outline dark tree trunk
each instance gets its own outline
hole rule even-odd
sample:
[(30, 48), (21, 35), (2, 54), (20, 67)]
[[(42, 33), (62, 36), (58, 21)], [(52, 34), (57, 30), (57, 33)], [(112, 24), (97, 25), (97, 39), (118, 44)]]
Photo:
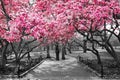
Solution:
[(1, 62), (0, 66), (3, 68), (5, 68), (6, 60), (7, 59), (6, 56), (7, 48), (9, 43), (6, 41), (5, 40), (6, 44), (5, 46), (4, 44), (1, 54), (2, 54), (1, 57)]
[(109, 43), (105, 45), (105, 48), (107, 51), (114, 59), (117, 63), (119, 66), (120, 62), (116, 53), (110, 43)]
[(69, 47), (67, 48), (70, 54), (72, 54), (71, 47)]
[(62, 60), (65, 60), (66, 48), (64, 44), (62, 46)]
[(83, 40), (83, 43), (84, 47), (83, 52), (86, 53), (87, 51), (87, 41), (85, 40)]
[(46, 49), (46, 47), (43, 47), (43, 51), (47, 50)]
[(70, 54), (72, 53), (71, 48), (71, 46), (69, 42), (68, 45), (67, 49)]
[(47, 50), (47, 58), (51, 58), (50, 53), (50, 46), (48, 45), (46, 46)]
[[(27, 55), (28, 59), (28, 62), (30, 62), (31, 58), (30, 51)], [(29, 45), (27, 45), (27, 51), (31, 50), (29, 49)]]
[(20, 59), (17, 58), (16, 62), (16, 66), (14, 72), (15, 75), (16, 73), (19, 79), (20, 76)]
[(28, 60), (30, 63), (31, 58), (30, 53), (28, 53)]
[(59, 44), (57, 42), (55, 45), (55, 48), (56, 60), (59, 60), (59, 52), (60, 54), (59, 48)]
[(64, 54), (67, 55), (66, 46), (65, 44), (64, 47)]
[(104, 74), (103, 69), (103, 65), (98, 51), (95, 47), (94, 42), (92, 42), (92, 46), (93, 52), (96, 56), (98, 61), (99, 66), (100, 64), (101, 70), (101, 76), (102, 78)]

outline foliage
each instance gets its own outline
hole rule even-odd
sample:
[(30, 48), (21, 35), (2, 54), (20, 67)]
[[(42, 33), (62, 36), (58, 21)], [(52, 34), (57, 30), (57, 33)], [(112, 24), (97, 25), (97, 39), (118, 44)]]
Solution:
[[(115, 35), (118, 39), (120, 43), (120, 36), (118, 19), (120, 12), (120, 6), (118, 0), (34, 0), (23, 0), (0, 0), (1, 3), (0, 8), (0, 43), (2, 58), (2, 65), (3, 65), (6, 59), (6, 55), (9, 44), (12, 49), (11, 53), (15, 54), (15, 58), (16, 64), (19, 63), (22, 58), (27, 54), (28, 54), (28, 60), (30, 57), (29, 53), (35, 48), (41, 45), (42, 44), (46, 45), (52, 43), (65, 43), (69, 41), (73, 36), (76, 36), (76, 31), (78, 32), (82, 35), (88, 40), (92, 43), (92, 49), (93, 50), (85, 48), (88, 50), (93, 52), (97, 57), (99, 61), (97, 62), (100, 62), (100, 57), (95, 47), (95, 43), (99, 44), (100, 46), (104, 46), (107, 51), (118, 61), (117, 57), (114, 50), (109, 41), (110, 40), (112, 35)], [(29, 50), (29, 47), (25, 52), (23, 51), (27, 45), (27, 48), (33, 42), (37, 40), (39, 43), (33, 47), (32, 46)], [(103, 43), (101, 43), (93, 37), (95, 34), (99, 35)], [(107, 28), (107, 24), (111, 24), (110, 28)], [(109, 36), (105, 33), (108, 32), (111, 34)], [(113, 23), (114, 24), (116, 25), (114, 27)], [(18, 45), (15, 44), (18, 43)]]

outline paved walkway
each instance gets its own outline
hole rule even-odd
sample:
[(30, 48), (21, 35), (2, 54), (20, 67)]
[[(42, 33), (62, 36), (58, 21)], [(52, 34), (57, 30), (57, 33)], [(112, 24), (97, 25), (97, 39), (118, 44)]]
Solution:
[(33, 70), (28, 73), (25, 78), (19, 79), (22, 80), (102, 80), (99, 78), (93, 73), (89, 70), (87, 69), (86, 68), (84, 65), (80, 64), (78, 64), (76, 58), (68, 56), (66, 56), (67, 58), (66, 60), (56, 61), (54, 59), (52, 60), (47, 60), (43, 62), (43, 63)]

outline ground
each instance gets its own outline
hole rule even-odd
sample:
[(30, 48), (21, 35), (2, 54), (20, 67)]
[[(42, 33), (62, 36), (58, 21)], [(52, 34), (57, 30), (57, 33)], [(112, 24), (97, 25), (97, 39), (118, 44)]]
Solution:
[(76, 59), (72, 57), (68, 57), (67, 60), (63, 61), (64, 60), (60, 61), (48, 60), (44, 62), (41, 66), (39, 66), (28, 74), (29, 75), (31, 75), (36, 78), (44, 80), (54, 80), (52, 79), (57, 80), (80, 80), (78, 79), (86, 80), (88, 79), (89, 80), (93, 78), (98, 78), (95, 74), (86, 69), (85, 68), (83, 65), (78, 64)]
[[(85, 65), (81, 64), (78, 63), (76, 58), (75, 57), (67, 56), (66, 55), (66, 60), (63, 60), (57, 61), (53, 58), (54, 59), (48, 59), (46, 60), (40, 65), (36, 68), (29, 72), (24, 78), (18, 79), (10, 79), (13, 80), (101, 80), (97, 75), (90, 70), (88, 69), (87, 68)], [(4, 79), (7, 80), (11, 80), (9, 79)]]
[[(90, 55), (90, 53), (88, 54), (82, 52), (84, 51), (75, 51), (73, 52), (74, 56), (69, 54), (70, 55), (66, 55), (66, 60), (64, 60), (56, 61), (54, 58), (45, 60), (42, 64), (37, 67), (29, 72), (27, 75), (20, 79), (4, 79), (7, 80), (104, 80), (106, 79), (102, 79), (99, 77), (85, 65), (78, 63), (78, 62), (76, 58), (79, 55), (84, 56), (86, 59), (86, 57), (88, 58), (89, 57), (90, 59), (97, 58), (93, 55)], [(106, 58), (105, 55), (104, 56), (102, 53), (100, 54), (104, 57), (102, 58)], [(50, 55), (55, 57), (55, 55), (53, 54)], [(101, 50), (103, 49), (99, 50), (101, 52), (104, 52)], [(52, 50), (50, 53), (54, 53)], [(112, 59), (108, 56), (107, 54), (108, 58)], [(37, 54), (34, 55), (38, 56)], [(117, 79), (112, 79), (115, 80)]]

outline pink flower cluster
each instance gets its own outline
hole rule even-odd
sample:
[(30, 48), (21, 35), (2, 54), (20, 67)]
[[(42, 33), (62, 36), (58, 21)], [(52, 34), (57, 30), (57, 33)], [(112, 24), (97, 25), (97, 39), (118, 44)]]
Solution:
[(120, 14), (120, 7), (118, 2), (116, 1), (118, 0), (37, 0), (31, 5), (29, 1), (30, 0), (3, 0), (6, 11), (6, 12), (11, 18), (11, 19), (8, 23), (3, 11), (2, 6), (0, 6), (1, 11), (0, 12), (0, 37), (5, 39), (10, 42), (13, 42), (20, 41), (21, 38), (30, 37), (36, 38), (39, 41), (46, 40), (46, 43), (49, 43), (57, 41), (65, 42), (72, 38), (73, 35), (75, 30), (74, 27), (76, 27), (80, 30), (86, 31), (100, 29), (100, 31), (103, 26), (105, 21), (109, 23), (112, 19), (113, 17), (113, 13), (116, 14)]

